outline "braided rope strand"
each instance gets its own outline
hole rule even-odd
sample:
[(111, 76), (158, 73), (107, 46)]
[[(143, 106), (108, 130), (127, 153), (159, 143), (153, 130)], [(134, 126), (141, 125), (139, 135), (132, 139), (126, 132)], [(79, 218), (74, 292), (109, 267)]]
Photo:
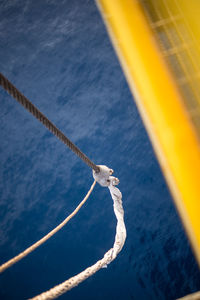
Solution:
[[(77, 275), (74, 276), (60, 284), (45, 292), (35, 297), (30, 299), (31, 300), (46, 300), (55, 299), (57, 298), (66, 292), (70, 290), (81, 283), (81, 282), (85, 280), (101, 269), (103, 267), (108, 264), (109, 261), (110, 263), (110, 259), (105, 255), (102, 259), (98, 261), (93, 265), (89, 267)], [(106, 254), (110, 251), (111, 250), (109, 250)]]
[(52, 133), (66, 145), (80, 158), (90, 167), (98, 174), (99, 170), (98, 166), (93, 163), (84, 153), (65, 136), (63, 132), (56, 127), (48, 118), (37, 109), (37, 107), (32, 104), (15, 86), (1, 73), (0, 74), (0, 85), (14, 98), (26, 109), (37, 119)]

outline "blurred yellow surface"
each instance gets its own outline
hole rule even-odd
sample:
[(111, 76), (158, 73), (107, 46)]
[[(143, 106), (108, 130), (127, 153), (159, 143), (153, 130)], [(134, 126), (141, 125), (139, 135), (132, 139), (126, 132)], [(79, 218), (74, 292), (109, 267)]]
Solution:
[[(181, 1), (182, 7), (177, 6), (176, 0), (162, 1), (148, 0), (99, 0), (98, 4), (113, 43), (118, 55), (132, 92), (150, 137), (164, 174), (166, 178), (197, 258), (200, 265), (200, 186), (199, 182), (200, 166), (200, 150), (199, 146), (200, 132), (200, 117), (198, 88), (199, 79), (198, 69), (195, 64), (199, 59), (198, 48), (195, 44), (200, 36), (198, 17), (200, 1), (196, 0), (188, 1)], [(194, 4), (192, 9), (190, 3)]]

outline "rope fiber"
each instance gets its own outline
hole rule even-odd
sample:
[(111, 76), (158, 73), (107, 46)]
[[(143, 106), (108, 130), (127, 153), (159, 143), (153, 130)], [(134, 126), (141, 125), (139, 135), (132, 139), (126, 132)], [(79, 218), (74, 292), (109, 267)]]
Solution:
[[(31, 300), (47, 300), (54, 299), (58, 297), (75, 287), (82, 282), (102, 268), (107, 266), (109, 264), (116, 258), (118, 254), (122, 249), (126, 239), (126, 228), (124, 222), (124, 212), (122, 204), (122, 195), (119, 189), (114, 186), (120, 183), (118, 179), (110, 175), (108, 178), (109, 181), (107, 185), (110, 191), (113, 201), (114, 212), (117, 218), (117, 222), (115, 240), (113, 247), (105, 253), (104, 257), (91, 266), (85, 269), (85, 270), (78, 274), (61, 283), (47, 291), (30, 299)], [(105, 166), (104, 171), (100, 165), (100, 173), (103, 173), (103, 177), (105, 177)], [(112, 171), (111, 169), (107, 171)]]
[(36, 296), (31, 300), (40, 300), (55, 299), (74, 287), (95, 273), (103, 267), (105, 267), (115, 259), (123, 247), (126, 239), (126, 228), (124, 222), (124, 212), (122, 204), (122, 195), (119, 189), (115, 187), (119, 182), (118, 178), (112, 177), (113, 170), (105, 166), (97, 166), (76, 146), (43, 114), (18, 90), (7, 78), (0, 73), (0, 85), (22, 105), (50, 131), (66, 145), (90, 167), (93, 169), (93, 173), (94, 181), (90, 189), (84, 199), (72, 213), (61, 223), (44, 237), (21, 253), (2, 265), (0, 267), (0, 273), (8, 268), (26, 256), (46, 241), (62, 228), (79, 210), (86, 201), (91, 193), (97, 181), (101, 185), (109, 188), (113, 201), (114, 212), (116, 216), (117, 220), (116, 233), (113, 247), (105, 253), (104, 257), (83, 271), (51, 289)]
[(9, 80), (1, 73), (0, 74), (0, 85), (14, 98), (27, 110), (37, 119), (52, 133), (60, 140), (66, 145), (79, 157), (90, 167), (97, 173), (99, 172), (99, 167), (92, 162), (84, 153), (65, 136), (63, 132), (56, 127), (44, 114), (40, 112), (38, 108), (31, 103)]
[(67, 217), (66, 217), (64, 221), (62, 222), (56, 227), (46, 235), (38, 241), (31, 246), (29, 247), (18, 255), (8, 261), (0, 266), (0, 273), (1, 273), (19, 261), (32, 252), (41, 245), (45, 242), (61, 229), (64, 225), (66, 225), (69, 220), (78, 213), (78, 212), (85, 202), (86, 202), (90, 195), (93, 190), (96, 183), (96, 181), (95, 179), (90, 189), (85, 197), (82, 201), (71, 214)]

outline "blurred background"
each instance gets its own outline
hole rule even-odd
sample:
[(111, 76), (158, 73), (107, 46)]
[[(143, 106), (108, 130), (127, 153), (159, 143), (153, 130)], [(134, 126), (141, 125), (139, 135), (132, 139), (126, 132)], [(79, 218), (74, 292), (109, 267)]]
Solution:
[[(127, 238), (124, 248), (114, 262), (59, 299), (173, 299), (198, 290), (200, 286), (200, 276), (197, 264), (154, 153), (152, 147), (121, 68), (96, 5), (94, 1), (50, 0), (40, 1), (0, 0), (0, 68), (2, 73), (87, 155), (97, 164), (104, 164), (115, 170), (114, 176), (119, 177), (125, 212), (125, 220), (127, 228)], [(0, 263), (4, 262), (17, 254), (39, 239), (62, 221), (78, 204), (86, 194), (93, 180), (91, 170), (5, 92), (0, 88), (1, 110), (1, 140), (0, 153), (1, 157), (0, 218)], [(42, 246), (23, 260), (0, 275), (0, 299), (27, 299), (48, 289), (78, 273), (98, 260), (113, 246), (116, 222), (113, 212), (111, 198), (107, 189), (96, 186), (89, 200), (74, 219), (63, 229)]]

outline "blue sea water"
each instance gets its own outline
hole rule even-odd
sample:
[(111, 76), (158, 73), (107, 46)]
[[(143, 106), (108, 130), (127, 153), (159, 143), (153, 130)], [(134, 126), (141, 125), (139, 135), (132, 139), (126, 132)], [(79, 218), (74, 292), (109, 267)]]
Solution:
[[(154, 300), (175, 299), (200, 289), (200, 274), (171, 197), (123, 74), (94, 1), (50, 0), (39, 1), (27, 0), (0, 0), (0, 69), (31, 101), (96, 163), (107, 165), (115, 170), (115, 176), (119, 177), (123, 200), (127, 230), (127, 240), (123, 250), (114, 262), (60, 298), (72, 300), (83, 299), (114, 299)], [(83, 198), (93, 181), (91, 170), (5, 92), (0, 88), (0, 132), (1, 136), (0, 151), (1, 164), (0, 171), (0, 263), (4, 262), (35, 242), (61, 222), (77, 205)], [(107, 189), (97, 185), (89, 200), (74, 219), (63, 229), (33, 253), (0, 275), (0, 299), (4, 300), (29, 298), (50, 288), (83, 270), (101, 258), (107, 250), (111, 248), (114, 240), (116, 222), (113, 212), (111, 199)]]

